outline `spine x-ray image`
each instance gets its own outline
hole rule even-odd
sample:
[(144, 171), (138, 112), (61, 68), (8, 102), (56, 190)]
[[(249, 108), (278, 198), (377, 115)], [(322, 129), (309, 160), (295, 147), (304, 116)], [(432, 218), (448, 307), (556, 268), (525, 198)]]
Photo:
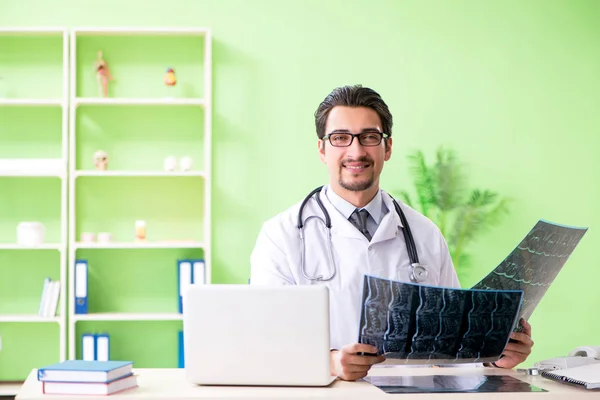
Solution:
[(493, 290), (453, 289), (427, 286), (400, 282), (369, 276), (364, 276), (361, 318), (359, 330), (359, 343), (371, 344), (378, 348), (378, 354), (385, 354), (387, 359), (395, 359), (396, 363), (419, 364), (443, 364), (498, 361), (516, 324), (524, 292), (513, 290), (501, 291)]

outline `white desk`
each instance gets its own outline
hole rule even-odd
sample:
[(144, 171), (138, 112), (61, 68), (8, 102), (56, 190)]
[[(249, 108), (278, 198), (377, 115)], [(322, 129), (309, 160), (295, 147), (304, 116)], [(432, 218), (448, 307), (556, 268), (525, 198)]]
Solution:
[(22, 382), (19, 383), (15, 382), (0, 382), (0, 396), (15, 396), (19, 391), (22, 385)]
[[(600, 393), (562, 384), (537, 376), (529, 376), (515, 371), (486, 368), (373, 368), (370, 375), (457, 375), (467, 374), (512, 375), (541, 388), (548, 390), (548, 392), (520, 393), (477, 393), (405, 394), (398, 395), (388, 394), (364, 381), (348, 382), (338, 380), (328, 387), (318, 388), (294, 387), (269, 387), (195, 386), (186, 382), (184, 371), (180, 369), (135, 369), (138, 379), (139, 387), (113, 395), (107, 398), (117, 400), (126, 399), (131, 400), (138, 399), (167, 400), (210, 399), (218, 400), (241, 399), (341, 399), (345, 400), (384, 399), (401, 399), (424, 400), (433, 399), (452, 400), (466, 397), (470, 400), (493, 399), (512, 400), (533, 398), (547, 400), (561, 400), (600, 399)], [(37, 381), (37, 373), (35, 369), (30, 373), (15, 400), (46, 400), (51, 399), (88, 400), (98, 396), (52, 395), (43, 395), (41, 383)]]

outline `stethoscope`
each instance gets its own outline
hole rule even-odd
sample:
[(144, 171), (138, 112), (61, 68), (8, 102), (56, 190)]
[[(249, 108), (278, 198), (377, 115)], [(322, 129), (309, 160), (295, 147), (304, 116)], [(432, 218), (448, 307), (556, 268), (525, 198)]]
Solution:
[[(305, 279), (312, 281), (329, 281), (336, 275), (337, 269), (333, 255), (331, 229), (331, 219), (318, 194), (324, 186), (320, 186), (312, 191), (302, 202), (298, 214), (298, 224), (297, 226), (302, 243), (301, 258), (301, 271)], [(329, 260), (331, 267), (330, 275), (326, 277), (320, 275), (309, 277), (306, 272), (305, 265), (305, 256), (306, 246), (304, 238), (304, 224), (314, 217), (326, 226), (328, 234), (328, 250)], [(428, 272), (423, 265), (420, 264), (414, 240), (409, 225), (403, 212), (399, 205), (391, 195), (390, 195), (396, 211), (400, 218), (403, 228), (402, 229), (406, 244), (412, 270), (410, 278), (413, 283), (420, 283), (425, 281), (428, 276)], [(308, 217), (303, 223), (302, 216), (303, 210), (306, 204), (314, 195), (316, 201), (324, 216), (325, 220), (315, 215)]]

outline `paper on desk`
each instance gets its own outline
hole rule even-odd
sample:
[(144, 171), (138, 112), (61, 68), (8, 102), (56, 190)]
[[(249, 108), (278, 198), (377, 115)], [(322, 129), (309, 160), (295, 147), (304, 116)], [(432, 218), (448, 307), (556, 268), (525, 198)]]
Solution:
[(371, 344), (378, 348), (378, 354), (385, 354), (387, 360), (400, 364), (443, 364), (493, 362), (499, 359), (509, 339), (510, 334), (515, 326), (522, 298), (522, 291), (504, 291), (444, 288), (412, 284), (369, 276), (365, 276), (363, 283), (362, 308), (359, 329), (359, 343)]
[[(571, 227), (540, 220), (516, 247), (499, 265), (472, 288), (488, 290), (520, 290), (524, 292), (523, 304), (520, 311), (518, 322), (521, 318), (528, 320), (551, 284), (586, 232), (588, 228)], [(519, 321), (515, 330), (521, 332), (522, 328)]]

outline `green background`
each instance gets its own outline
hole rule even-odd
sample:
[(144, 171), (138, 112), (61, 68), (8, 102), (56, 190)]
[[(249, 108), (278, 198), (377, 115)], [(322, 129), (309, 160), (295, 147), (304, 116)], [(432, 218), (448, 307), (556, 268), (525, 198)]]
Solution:
[[(598, 344), (599, 319), (594, 311), (600, 303), (596, 225), (600, 222), (600, 193), (596, 176), (600, 168), (599, 148), (600, 60), (600, 3), (594, 0), (416, 1), (268, 0), (144, 1), (0, 1), (0, 27), (62, 26), (209, 27), (213, 33), (213, 79), (212, 282), (217, 283), (245, 283), (249, 275), (249, 256), (263, 221), (298, 201), (314, 187), (327, 181), (327, 173), (317, 156), (313, 114), (319, 102), (336, 86), (358, 83), (375, 88), (383, 97), (394, 115), (394, 152), (382, 175), (382, 188), (394, 193), (412, 188), (405, 155), (420, 148), (430, 157), (440, 144), (453, 147), (467, 165), (471, 186), (492, 189), (514, 199), (512, 211), (501, 226), (480, 237), (472, 247), (473, 268), (458, 273), (463, 287), (471, 287), (500, 262), (539, 219), (591, 228), (531, 318), (535, 348), (527, 363), (565, 354), (575, 346)], [(133, 352), (118, 352), (119, 342), (111, 341), (113, 358), (138, 354), (135, 366), (176, 366), (175, 323), (80, 323), (85, 328), (115, 332)], [(22, 353), (43, 352), (58, 341), (58, 333), (47, 325), (42, 332), (46, 346), (39, 346), (39, 338), (31, 333), (34, 325), (0, 324), (5, 349), (0, 352), (0, 380), (22, 375), (32, 362), (37, 366), (52, 358), (33, 358)], [(0, 222), (0, 236), (9, 238), (19, 217), (12, 215), (14, 184), (0, 181)], [(56, 83), (29, 79), (28, 70), (15, 69), (24, 96), (60, 92)], [(0, 253), (1, 288), (23, 279), (23, 268), (10, 267)], [(170, 120), (180, 146), (188, 146), (189, 125), (184, 118)], [(49, 132), (49, 146), (32, 147), (41, 158), (59, 153), (58, 132)], [(12, 141), (10, 132), (0, 132), (0, 156), (6, 156), (27, 139)], [(150, 274), (140, 285), (144, 295), (152, 293), (161, 277), (168, 277), (171, 270)], [(42, 45), (24, 40), (23, 53), (49, 51), (55, 44)], [(155, 74), (141, 65), (138, 78), (160, 82), (163, 73)], [(141, 116), (121, 120), (122, 138), (129, 124), (144, 123)], [(148, 44), (141, 58), (156, 66), (163, 58), (155, 59)], [(162, 350), (152, 359), (135, 350), (157, 346)], [(0, 50), (0, 68), (10, 68), (17, 55), (6, 57)], [(81, 95), (94, 95), (93, 83), (81, 80)], [(58, 208), (43, 211), (49, 223), (57, 223)], [(160, 130), (150, 130), (148, 140), (161, 147)], [(122, 284), (106, 288), (106, 296), (115, 296), (126, 287)], [(128, 88), (139, 86), (143, 97), (155, 94), (134, 79)], [(196, 96), (203, 87), (182, 88), (181, 96)], [(192, 72), (199, 61), (193, 57), (176, 61), (188, 65)], [(53, 121), (61, 117), (43, 109), (38, 117)], [(184, 206), (200, 221), (202, 217), (189, 199)], [(134, 197), (139, 187), (123, 185), (122, 189)], [(61, 63), (49, 56), (49, 72)], [(78, 159), (78, 168), (89, 168), (88, 159)], [(156, 45), (162, 55), (169, 54), (160, 40)], [(9, 347), (17, 335), (26, 342)], [(174, 211), (159, 222), (182, 216)], [(12, 297), (0, 293), (0, 302), (11, 302)], [(26, 194), (37, 190), (22, 181)], [(190, 195), (200, 196), (202, 191), (189, 187)], [(180, 255), (174, 253), (161, 255), (165, 260)], [(148, 152), (136, 156), (145, 164)], [(46, 188), (50, 193), (59, 191), (58, 185)], [(104, 109), (90, 109), (89, 113), (104, 113)], [(135, 336), (135, 341), (122, 338), (125, 334)], [(12, 115), (7, 126), (17, 126)], [(105, 208), (105, 217), (111, 216), (110, 206)], [(91, 151), (95, 143), (81, 145)], [(30, 294), (38, 301), (39, 289)], [(124, 162), (122, 169), (136, 168)], [(78, 59), (78, 68), (88, 68)], [(0, 111), (4, 129), (5, 111)], [(123, 70), (122, 77), (135, 72)], [(116, 75), (119, 65), (111, 65)], [(25, 266), (27, 259), (16, 259)]]

